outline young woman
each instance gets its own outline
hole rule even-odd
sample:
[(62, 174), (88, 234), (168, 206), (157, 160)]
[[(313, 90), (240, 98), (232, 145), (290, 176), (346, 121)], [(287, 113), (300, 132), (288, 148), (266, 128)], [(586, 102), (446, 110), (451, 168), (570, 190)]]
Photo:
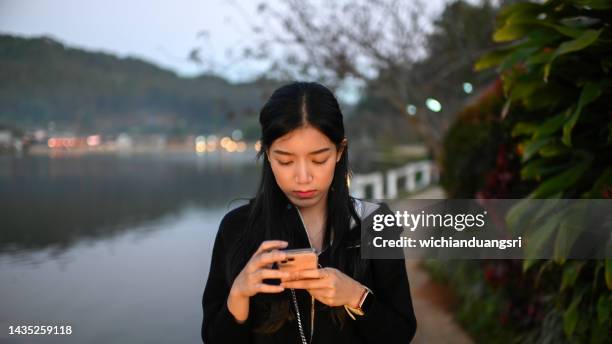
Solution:
[[(221, 222), (214, 246), (209, 274), (202, 301), (203, 311), (202, 339), (207, 343), (408, 343), (414, 335), (416, 326), (404, 260), (368, 260), (360, 258), (360, 248), (362, 224), (368, 222), (376, 213), (391, 213), (387, 205), (367, 202), (350, 197), (348, 187), (348, 147), (344, 132), (343, 118), (336, 99), (328, 89), (317, 83), (296, 82), (277, 89), (261, 110), (260, 119), (262, 134), (259, 156), (264, 158), (261, 180), (256, 196), (247, 204), (230, 211)], [(291, 273), (280, 271), (275, 264), (287, 258), (284, 249), (305, 248), (315, 248), (320, 268)]]

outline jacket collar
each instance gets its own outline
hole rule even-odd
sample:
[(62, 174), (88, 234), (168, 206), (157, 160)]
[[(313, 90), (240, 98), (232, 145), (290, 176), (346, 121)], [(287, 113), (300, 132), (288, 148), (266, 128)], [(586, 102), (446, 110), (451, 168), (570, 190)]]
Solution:
[[(287, 215), (284, 222), (288, 230), (294, 229), (299, 226), (300, 230), (292, 232), (295, 234), (295, 242), (296, 248), (311, 247), (310, 242), (307, 234), (306, 229), (298, 209), (292, 203), (287, 203), (286, 208)], [(359, 218), (362, 222), (380, 208), (380, 204), (355, 198), (352, 198), (355, 210)], [(353, 216), (350, 217), (350, 231), (352, 231), (359, 226), (357, 226), (357, 222)], [(326, 246), (323, 250), (324, 252), (327, 248)]]

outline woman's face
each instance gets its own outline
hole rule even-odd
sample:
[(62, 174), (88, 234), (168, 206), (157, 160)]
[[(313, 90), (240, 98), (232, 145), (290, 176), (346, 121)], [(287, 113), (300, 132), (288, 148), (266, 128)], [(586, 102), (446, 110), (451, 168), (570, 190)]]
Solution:
[(337, 150), (335, 144), (323, 133), (311, 126), (307, 125), (292, 131), (274, 141), (270, 147), (267, 153), (276, 181), (280, 188), (294, 205), (300, 208), (310, 207), (326, 201), (328, 191), (333, 180), (335, 165), (340, 159), (343, 149)]

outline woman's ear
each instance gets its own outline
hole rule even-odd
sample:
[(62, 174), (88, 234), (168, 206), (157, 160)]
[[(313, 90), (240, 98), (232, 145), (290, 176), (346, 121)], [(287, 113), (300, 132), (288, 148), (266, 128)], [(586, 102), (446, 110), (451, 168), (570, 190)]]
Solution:
[(338, 163), (341, 158), (343, 154), (348, 143), (347, 138), (344, 138), (341, 142), (338, 149), (337, 160)]

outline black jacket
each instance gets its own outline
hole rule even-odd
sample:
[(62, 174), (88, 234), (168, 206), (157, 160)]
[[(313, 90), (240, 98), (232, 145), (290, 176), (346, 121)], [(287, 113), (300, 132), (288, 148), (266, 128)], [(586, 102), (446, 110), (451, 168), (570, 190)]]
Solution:
[[(391, 260), (373, 259), (367, 261), (365, 277), (359, 282), (371, 289), (375, 295), (366, 315), (353, 320), (347, 317), (345, 324), (341, 329), (331, 318), (330, 307), (315, 301), (315, 320), (312, 343), (388, 343), (408, 343), (413, 337), (416, 330), (416, 321), (412, 304), (404, 260)], [(248, 204), (231, 211), (222, 219), (213, 250), (210, 270), (202, 301), (203, 310), (202, 339), (206, 344), (227, 343), (301, 343), (297, 322), (293, 320), (285, 322), (279, 330), (271, 334), (260, 334), (252, 331), (253, 323), (263, 314), (258, 314), (254, 306), (252, 297), (248, 320), (240, 325), (228, 310), (226, 302), (233, 281), (226, 279), (226, 254), (245, 228), (248, 215)], [(296, 228), (301, 228), (296, 243), (290, 243), (290, 248), (300, 248), (309, 246), (307, 235), (296, 209), (289, 204), (285, 214), (278, 214), (284, 217), (283, 221)], [(310, 313), (311, 298), (306, 290), (295, 290), (302, 319), (303, 329), (308, 341), (310, 332)], [(392, 213), (387, 205), (355, 200), (356, 209), (363, 222), (370, 221), (374, 213)], [(276, 294), (258, 294), (253, 297), (284, 297), (291, 306), (291, 295), (289, 290)], [(319, 263), (324, 267), (329, 261), (328, 250), (324, 250), (319, 256)], [(352, 226), (351, 233), (358, 243), (360, 238), (360, 227)], [(294, 313), (293, 306), (289, 309)]]

